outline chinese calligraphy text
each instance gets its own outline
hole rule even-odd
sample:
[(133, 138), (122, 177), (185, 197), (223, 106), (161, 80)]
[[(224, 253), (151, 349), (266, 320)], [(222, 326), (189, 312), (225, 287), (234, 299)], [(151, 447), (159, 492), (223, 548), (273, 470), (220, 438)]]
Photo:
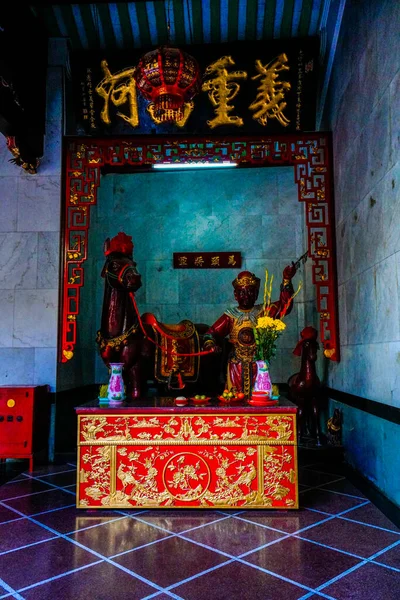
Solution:
[(241, 252), (228, 251), (230, 252), (191, 252), (173, 253), (173, 265), (175, 269), (207, 269), (230, 268), (236, 269), (241, 268), (242, 262)]

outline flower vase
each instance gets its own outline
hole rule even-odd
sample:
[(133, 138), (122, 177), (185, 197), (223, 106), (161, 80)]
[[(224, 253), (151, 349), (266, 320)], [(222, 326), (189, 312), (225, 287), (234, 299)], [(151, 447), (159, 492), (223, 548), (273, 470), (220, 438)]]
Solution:
[(253, 388), (253, 391), (262, 392), (266, 392), (270, 399), (272, 392), (272, 385), (269, 373), (269, 363), (264, 360), (256, 360), (257, 368), (257, 373)]
[(125, 399), (124, 383), (122, 376), (123, 363), (110, 363), (110, 368), (111, 372), (108, 387), (108, 399), (111, 406), (120, 405)]

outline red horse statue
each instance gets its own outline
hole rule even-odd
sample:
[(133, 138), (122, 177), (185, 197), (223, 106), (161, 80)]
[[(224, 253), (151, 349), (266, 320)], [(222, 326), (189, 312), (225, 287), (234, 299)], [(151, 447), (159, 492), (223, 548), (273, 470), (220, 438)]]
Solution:
[[(105, 278), (105, 287), (101, 323), (97, 338), (101, 356), (107, 367), (112, 363), (122, 363), (127, 396), (133, 398), (138, 398), (146, 394), (147, 381), (155, 378), (158, 382), (168, 384), (168, 389), (182, 389), (186, 383), (197, 383), (200, 375), (200, 384), (204, 389), (207, 383), (201, 380), (200, 363), (200, 356), (211, 352), (209, 351), (200, 352), (200, 335), (206, 331), (209, 326), (186, 321), (171, 325), (159, 323), (154, 315), (147, 313), (141, 318), (136, 305), (134, 294), (141, 286), (141, 276), (138, 272), (133, 257), (133, 247), (132, 238), (121, 232), (116, 237), (105, 240), (104, 249), (106, 260), (101, 276)], [(210, 360), (203, 364), (209, 372), (215, 371), (216, 358)]]
[(318, 333), (315, 328), (308, 326), (301, 331), (301, 338), (293, 352), (297, 356), (301, 356), (301, 367), (299, 372), (291, 376), (288, 381), (289, 387), (290, 397), (298, 406), (298, 434), (301, 439), (306, 433), (316, 440), (319, 446), (321, 442), (319, 419), (319, 401), (318, 394), (321, 384), (316, 372), (315, 365), (319, 346), (317, 342)]
[(127, 397), (138, 398), (143, 394), (147, 379), (149, 360), (155, 353), (150, 343), (145, 337), (140, 327), (137, 313), (128, 292), (135, 292), (142, 286), (141, 277), (136, 268), (136, 264), (133, 260), (133, 245), (131, 237), (121, 232), (111, 240), (107, 238), (104, 245), (104, 252), (106, 259), (101, 275), (105, 280), (105, 287), (101, 323), (101, 327), (97, 334), (97, 341), (102, 359), (108, 368), (111, 363), (123, 363), (124, 367), (123, 371), (124, 379), (127, 386)]

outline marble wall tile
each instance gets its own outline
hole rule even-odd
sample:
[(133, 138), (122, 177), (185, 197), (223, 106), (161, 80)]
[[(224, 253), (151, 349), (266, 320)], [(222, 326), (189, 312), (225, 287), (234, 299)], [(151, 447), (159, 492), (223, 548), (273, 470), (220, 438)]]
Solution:
[(0, 234), (0, 289), (12, 289), (16, 288), (29, 289), (35, 288), (36, 284), (37, 270), (37, 253), (38, 237), (36, 232), (31, 233), (8, 233)]
[[(231, 223), (228, 215), (216, 216), (218, 215), (191, 215), (185, 214), (167, 224), (168, 232), (165, 238), (165, 242), (169, 246), (170, 252), (189, 251), (227, 251), (238, 248), (236, 222)], [(168, 227), (172, 224), (172, 228)]]
[(376, 291), (377, 326), (375, 332), (374, 341), (379, 342), (397, 341), (400, 340), (399, 296), (397, 292), (398, 286), (396, 268), (396, 255), (392, 255), (379, 263), (376, 267), (375, 281)]
[(52, 392), (56, 391), (56, 381), (57, 359), (57, 348), (35, 348), (34, 385), (49, 385)]
[(41, 163), (39, 172), (41, 177), (50, 176), (58, 180), (60, 179), (62, 144), (62, 134), (61, 123), (54, 120), (46, 121), (46, 130), (44, 142), (44, 154)]
[(349, 344), (364, 344), (372, 342), (374, 340), (378, 324), (377, 319), (376, 296), (376, 273), (373, 267), (358, 276), (348, 281), (345, 288), (346, 298), (347, 330)]
[(352, 273), (359, 273), (370, 267), (383, 259), (383, 244), (378, 244), (373, 241), (378, 239), (382, 241), (385, 237), (384, 222), (384, 204), (380, 198), (373, 191), (368, 193), (364, 199), (350, 215), (348, 221), (351, 225), (350, 234), (352, 269)]
[(57, 338), (57, 322), (58, 290), (20, 290), (15, 299), (14, 328), (13, 347), (53, 347)]
[(341, 364), (335, 368), (338, 372), (335, 377), (329, 377), (329, 385), (337, 389), (376, 401), (399, 407), (400, 403), (400, 341), (371, 344), (359, 344), (341, 347)]
[(46, 102), (46, 123), (55, 122), (61, 130), (61, 126), (63, 114), (63, 108), (62, 104), (63, 96), (63, 78), (62, 67), (53, 66), (49, 66), (47, 70)]
[(393, 423), (379, 419), (382, 435), (380, 436), (381, 444), (379, 456), (384, 458), (379, 466), (379, 480), (382, 479), (385, 490), (387, 496), (396, 506), (400, 506), (400, 485), (399, 478), (393, 475), (393, 468), (398, 469), (399, 465), (398, 444), (399, 428), (398, 424)]
[(400, 70), (390, 84), (390, 113), (391, 135), (391, 148), (392, 156), (395, 160), (398, 159), (400, 152)]
[(14, 290), (0, 290), (0, 333), (1, 331), (0, 340), (0, 347), (11, 347), (13, 339), (14, 311), (14, 306), (15, 294)]
[(34, 374), (35, 352), (34, 348), (0, 348), (0, 381), (2, 386), (27, 385), (34, 385)]
[(37, 176), (33, 178), (24, 177), (19, 180), (18, 191), (18, 231), (60, 231), (60, 180), (58, 172), (58, 177)]
[(179, 287), (179, 271), (174, 270), (170, 261), (146, 261), (146, 285), (145, 289), (146, 293), (146, 302), (157, 304), (177, 304), (179, 301), (180, 288)]
[(52, 288), (56, 287), (59, 279), (59, 268), (60, 236), (59, 232), (38, 232), (38, 254), (37, 277), (37, 288)]
[(0, 223), (0, 232), (15, 232), (17, 229), (17, 190), (18, 178), (14, 176), (0, 176), (0, 212), (1, 216)]
[[(337, 246), (338, 280), (340, 284), (375, 264), (384, 258), (384, 251), (386, 232), (384, 222), (385, 201), (382, 191), (376, 188), (382, 187), (381, 181), (347, 217), (337, 228), (336, 232)], [(381, 243), (374, 242), (379, 239)]]
[(293, 210), (297, 213), (298, 195), (298, 188), (294, 178), (294, 167), (276, 167), (277, 175), (277, 189), (279, 202), (278, 209), (278, 213), (290, 216), (293, 214)]
[(379, 88), (384, 90), (397, 73), (399, 68), (400, 60), (399, 34), (400, 12), (400, 6), (398, 2), (394, 2), (390, 0), (384, 0), (377, 2), (376, 15), (374, 21), (374, 28), (376, 32), (377, 42), (378, 68), (379, 77), (378, 84)]
[(367, 124), (372, 107), (374, 107), (380, 99), (385, 88), (380, 86), (379, 78), (380, 72), (378, 64), (377, 42), (376, 35), (371, 35), (371, 37), (366, 45), (361, 49), (357, 68), (355, 74), (354, 81), (356, 88), (356, 95), (358, 118), (358, 122), (361, 129)]
[(379, 102), (372, 110), (365, 128), (362, 132), (360, 138), (359, 151), (357, 160), (358, 164), (359, 184), (362, 197), (366, 195), (369, 191), (384, 175), (392, 165), (391, 152), (391, 148), (388, 142), (391, 138), (390, 131), (390, 113), (389, 90), (388, 88)]
[[(253, 230), (253, 246), (256, 235), (258, 240), (262, 239), (263, 256), (266, 258), (275, 258), (279, 249), (279, 253), (281, 257), (287, 257), (298, 256), (300, 251), (300, 241), (302, 250), (304, 248), (302, 236), (304, 216), (303, 215), (303, 208), (299, 202), (296, 213), (294, 210), (290, 221), (285, 215), (262, 216), (262, 229)], [(249, 254), (248, 254), (249, 258), (258, 258)], [(301, 237), (295, 235), (299, 230)]]
[(118, 185), (119, 177), (126, 177), (116, 174), (109, 174), (102, 174), (100, 178), (100, 184), (97, 191), (97, 205), (91, 208), (91, 225), (97, 224), (99, 218), (103, 215), (112, 214), (114, 207), (114, 199), (115, 189)]
[(166, 304), (158, 306), (158, 310), (161, 314), (161, 321), (165, 323), (172, 324), (178, 323), (185, 319), (191, 320), (193, 322), (197, 322), (196, 317), (196, 307), (189, 304), (181, 304)]
[(177, 173), (173, 173), (170, 177), (168, 173), (138, 173), (130, 176), (114, 175), (114, 214), (139, 215), (144, 211), (149, 214), (159, 214), (172, 216), (177, 214), (180, 202), (184, 193), (184, 188), (183, 183)]
[(280, 349), (288, 349), (288, 353), (292, 352), (300, 338), (300, 332), (304, 327), (303, 323), (300, 324), (298, 320), (298, 312), (295, 306), (292, 311), (284, 320), (286, 328), (282, 334), (278, 339), (276, 343), (276, 347)]
[[(346, 459), (351, 465), (377, 485), (383, 485), (387, 497), (398, 506), (400, 502), (400, 490), (397, 477), (393, 475), (393, 469), (398, 466), (397, 440), (399, 433), (399, 426), (359, 410), (347, 406), (335, 401), (331, 401), (330, 413), (333, 413), (334, 408), (338, 408), (342, 411), (343, 419), (343, 442), (346, 449)], [(371, 445), (367, 431), (373, 438), (375, 443)]]
[[(363, 473), (367, 473), (371, 481), (376, 482), (379, 466), (381, 462), (378, 458), (377, 448), (381, 446), (379, 439), (383, 432), (377, 430), (377, 420), (366, 413), (362, 413), (358, 410), (350, 409), (346, 406), (339, 404), (342, 411), (343, 425), (343, 442), (346, 448), (346, 458), (350, 464), (358, 469)], [(368, 436), (364, 433), (368, 431), (374, 436), (375, 443), (372, 447), (368, 440)]]
[(219, 173), (215, 180), (216, 185), (212, 192), (212, 208), (213, 214), (224, 215), (238, 213), (244, 215), (250, 215), (254, 216), (268, 214), (273, 214), (278, 211), (279, 201), (277, 183), (277, 175), (280, 168), (273, 167), (269, 168), (242, 169)]
[(336, 362), (330, 361), (326, 363), (326, 369), (324, 369), (324, 375), (320, 380), (327, 385), (327, 386), (337, 390), (344, 390), (344, 386), (345, 366), (343, 354), (344, 353), (344, 349), (348, 349), (350, 347), (343, 347), (341, 344), (340, 351), (340, 362)]
[(339, 285), (348, 280), (356, 274), (357, 264), (353, 259), (355, 254), (355, 244), (357, 243), (357, 239), (354, 235), (353, 230), (353, 219), (358, 219), (358, 214), (355, 210), (346, 220), (340, 224), (336, 231), (337, 253), (337, 271), (338, 283)]
[(226, 306), (235, 305), (233, 293), (232, 280), (235, 276), (236, 272), (233, 274), (231, 270), (224, 270), (212, 271), (208, 270), (179, 270), (179, 291), (180, 289), (179, 303), (188, 303), (192, 305), (202, 305), (204, 301), (208, 304), (222, 304), (226, 303)]
[[(242, 270), (247, 270), (253, 273), (260, 278), (261, 283), (260, 284), (259, 301), (261, 302), (263, 298), (265, 275), (266, 270), (268, 270), (269, 279), (272, 275), (274, 276), (273, 291), (274, 293), (279, 295), (279, 286), (282, 277), (281, 262), (279, 259), (263, 258), (245, 258), (242, 264)], [(236, 272), (232, 271), (232, 281), (236, 276)]]
[[(400, 406), (399, 306), (400, 245), (398, 222), (399, 189), (398, 170), (392, 167), (398, 160), (400, 142), (399, 129), (399, 43), (400, 4), (389, 0), (360, 2), (347, 0), (332, 76), (327, 107), (324, 122), (332, 124), (334, 139), (335, 181), (337, 204), (336, 213), (338, 252), (339, 301), (341, 338), (341, 363), (328, 363), (327, 381), (331, 387), (384, 403)], [(344, 444), (346, 448), (346, 460), (376, 484), (391, 500), (400, 503), (400, 489), (394, 490), (397, 465), (389, 456), (396, 444), (392, 424), (352, 408), (339, 404), (344, 414)]]
[(381, 203), (383, 215), (382, 236), (379, 236), (380, 242), (379, 246), (382, 248), (382, 259), (400, 250), (400, 230), (399, 226), (400, 210), (400, 162), (397, 162), (394, 166), (377, 185), (371, 193), (372, 197)]
[(344, 153), (355, 141), (356, 135), (360, 132), (361, 124), (359, 110), (357, 103), (357, 99), (355, 96), (357, 89), (356, 80), (353, 76), (349, 81), (342, 95), (337, 111), (336, 126), (334, 133), (334, 156)]
[(343, 284), (338, 287), (338, 308), (339, 330), (339, 335), (340, 345), (347, 345), (348, 340), (347, 323), (347, 311), (346, 296), (347, 298), (346, 289), (347, 284)]
[[(327, 99), (331, 98), (334, 100), (340, 98), (347, 86), (355, 68), (354, 51), (354, 46), (352, 32), (342, 27), (337, 42), (337, 46), (331, 76), (329, 93)], [(350, 16), (352, 11), (351, 8), (351, 2), (346, 2), (345, 9), (343, 16), (343, 21), (348, 23), (350, 18), (354, 20), (354, 16)], [(337, 116), (337, 105), (332, 104), (329, 113), (333, 118)], [(336, 121), (331, 123), (333, 129), (336, 125)], [(333, 89), (335, 93), (332, 93)]]
[(6, 138), (3, 136), (1, 136), (0, 141), (0, 170), (1, 176), (10, 176), (19, 178), (22, 169), (9, 161), (14, 157), (8, 149), (6, 143)]
[(353, 143), (349, 147), (339, 151), (334, 154), (334, 169), (335, 191), (334, 197), (335, 207), (335, 220), (336, 224), (341, 223), (358, 204), (361, 200), (358, 189), (356, 185), (358, 165), (357, 163), (358, 151), (358, 147), (357, 143)]

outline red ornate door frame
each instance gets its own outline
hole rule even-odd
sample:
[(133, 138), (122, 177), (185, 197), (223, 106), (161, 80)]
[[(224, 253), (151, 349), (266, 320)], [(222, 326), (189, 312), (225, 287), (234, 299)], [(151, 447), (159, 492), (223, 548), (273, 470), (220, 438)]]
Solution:
[(332, 190), (332, 175), (331, 136), (324, 132), (298, 135), (280, 135), (264, 137), (211, 137), (203, 140), (197, 137), (183, 139), (177, 136), (154, 138), (125, 137), (120, 139), (73, 138), (65, 140), (65, 193), (64, 236), (62, 264), (63, 274), (59, 347), (59, 361), (66, 362), (73, 357), (78, 323), (80, 290), (84, 283), (84, 264), (87, 257), (87, 244), (90, 222), (90, 208), (97, 203), (97, 189), (100, 183), (101, 168), (106, 165), (117, 167), (143, 168), (158, 163), (181, 163), (198, 161), (215, 163), (230, 160), (246, 166), (293, 166), (295, 182), (298, 187), (298, 199), (305, 204), (309, 256), (312, 260), (312, 278), (317, 290), (317, 309), (320, 315), (320, 338), (326, 357), (334, 361), (340, 361), (339, 351), (333, 197)]

